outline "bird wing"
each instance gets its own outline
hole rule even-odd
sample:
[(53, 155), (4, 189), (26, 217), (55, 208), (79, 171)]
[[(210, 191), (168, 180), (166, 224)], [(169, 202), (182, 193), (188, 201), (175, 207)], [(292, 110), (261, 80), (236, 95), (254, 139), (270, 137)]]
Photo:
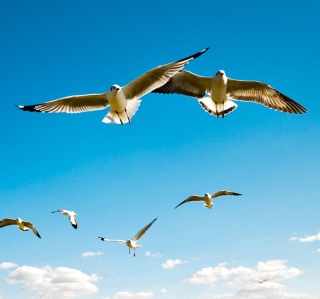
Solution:
[(17, 107), (24, 111), (35, 112), (58, 113), (64, 112), (67, 113), (78, 113), (99, 110), (106, 109), (109, 105), (109, 103), (105, 95), (106, 94), (89, 94), (87, 95), (78, 95), (66, 97), (51, 101), (40, 104), (25, 106), (21, 105), (17, 105)]
[(132, 240), (133, 242), (137, 242), (145, 233), (152, 225), (157, 219), (158, 217), (156, 218), (149, 223), (148, 225), (143, 228), (136, 234)]
[(222, 190), (220, 191), (219, 191), (211, 195), (211, 199), (212, 199), (219, 196), (225, 195), (229, 195), (238, 196), (243, 195), (241, 194), (230, 191)]
[(22, 221), (23, 225), (31, 229), (32, 229), (33, 232), (40, 238), (41, 238), (40, 234), (38, 232), (31, 222), (23, 221), (23, 223)]
[(281, 111), (291, 113), (300, 114), (304, 113), (308, 110), (301, 105), (285, 95), (274, 89), (270, 86), (264, 83), (256, 81), (246, 81), (236, 80), (228, 78), (227, 85), (227, 96), (236, 100), (254, 102), (262, 104), (270, 108)]
[(76, 229), (77, 227), (76, 214), (74, 213), (70, 213), (69, 218), (70, 221), (73, 227)]
[(108, 239), (100, 237), (97, 238), (103, 241), (110, 242), (115, 242), (126, 243), (126, 241), (124, 240), (118, 240)]
[(1, 222), (0, 220), (0, 227), (2, 227), (10, 225), (17, 225), (17, 221), (15, 219), (7, 218), (5, 220), (4, 218)]
[(199, 76), (195, 74), (185, 70), (181, 70), (176, 74), (172, 77), (170, 79), (167, 83), (160, 87), (152, 91), (153, 93), (170, 94), (174, 93), (188, 96), (196, 98), (203, 98), (207, 94), (211, 93), (212, 78)]
[(193, 195), (189, 197), (183, 201), (174, 208), (176, 208), (181, 205), (187, 202), (194, 201), (204, 201), (204, 197), (203, 196)]
[(160, 87), (168, 82), (170, 78), (180, 71), (182, 68), (192, 60), (198, 57), (207, 51), (210, 48), (207, 48), (193, 55), (187, 57), (183, 59), (161, 66), (155, 68), (148, 71), (133, 81), (122, 88), (123, 91), (127, 100), (137, 99), (154, 90)]

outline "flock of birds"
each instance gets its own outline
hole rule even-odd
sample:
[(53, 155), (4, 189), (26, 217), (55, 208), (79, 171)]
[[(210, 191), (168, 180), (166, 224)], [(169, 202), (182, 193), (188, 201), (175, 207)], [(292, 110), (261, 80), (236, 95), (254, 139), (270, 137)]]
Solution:
[[(197, 75), (183, 69), (189, 62), (205, 53), (209, 47), (199, 52), (180, 60), (150, 70), (123, 87), (112, 85), (110, 89), (104, 93), (100, 94), (74, 95), (35, 105), (17, 105), (22, 111), (52, 113), (79, 113), (110, 108), (107, 114), (102, 121), (109, 124), (131, 124), (131, 120), (137, 111), (141, 101), (141, 97), (149, 93), (172, 94), (179, 94), (195, 98), (206, 112), (217, 117), (224, 116), (236, 109), (237, 105), (230, 99), (258, 103), (270, 108), (288, 113), (301, 114), (308, 110), (292, 99), (273, 88), (269, 85), (258, 81), (245, 81), (228, 78), (223, 70), (219, 70), (213, 77), (205, 77)], [(177, 205), (176, 208), (183, 204), (194, 201), (203, 201), (205, 207), (211, 209), (213, 205), (212, 199), (221, 196), (229, 195), (238, 196), (242, 194), (229, 191), (222, 190), (213, 194), (206, 193), (204, 196), (192, 195)], [(137, 243), (158, 218), (157, 217), (144, 227), (130, 240), (116, 240), (99, 237), (101, 241), (124, 243), (129, 249), (135, 250), (140, 247)], [(15, 219), (8, 218), (0, 221), (0, 227), (15, 225), (23, 231), (32, 230), (37, 237), (42, 238), (32, 223), (19, 218)], [(51, 213), (59, 212), (69, 217), (72, 226), (77, 229), (76, 213), (68, 210), (58, 210)], [(258, 279), (258, 283), (263, 283), (269, 279), (262, 280)]]

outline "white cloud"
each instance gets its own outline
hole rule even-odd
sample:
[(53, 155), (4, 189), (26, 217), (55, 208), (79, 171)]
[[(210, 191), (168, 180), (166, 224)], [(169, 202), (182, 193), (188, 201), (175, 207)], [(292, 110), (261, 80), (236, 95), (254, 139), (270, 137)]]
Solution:
[(319, 252), (320, 254), (320, 248), (316, 250), (318, 251), (316, 252)]
[(163, 268), (166, 269), (174, 268), (175, 266), (184, 263), (181, 260), (177, 259), (175, 260), (168, 260), (164, 263), (162, 265)]
[(146, 251), (146, 252), (145, 256), (150, 257), (161, 257), (163, 256), (159, 253), (155, 253), (153, 255), (150, 251)]
[[(212, 286), (219, 284), (224, 287), (231, 288), (233, 292), (226, 292), (222, 294), (207, 295), (200, 298), (221, 299), (234, 299), (238, 298), (263, 299), (285, 299), (289, 298), (304, 299), (315, 299), (315, 297), (304, 294), (290, 294), (285, 292), (285, 287), (276, 281), (293, 278), (303, 273), (299, 269), (287, 266), (285, 260), (271, 260), (264, 262), (258, 262), (256, 266), (251, 268), (241, 266), (232, 268), (228, 268), (226, 263), (221, 263), (214, 267), (210, 267), (204, 268), (197, 272), (189, 279), (189, 283), (199, 285), (204, 284), (208, 284)], [(269, 279), (262, 284), (258, 282), (262, 279)]]
[(9, 262), (2, 262), (0, 265), (0, 269), (7, 269), (11, 268), (18, 267), (18, 264)]
[(308, 236), (307, 234), (304, 238), (294, 237), (290, 238), (290, 241), (299, 240), (301, 242), (312, 242), (318, 240), (320, 240), (320, 232), (317, 233), (319, 234)]
[(90, 251), (82, 253), (82, 256), (85, 257), (94, 256), (98, 256), (103, 255), (103, 252), (91, 252)]
[(129, 298), (142, 299), (146, 298), (150, 298), (154, 296), (153, 292), (140, 292), (136, 293), (130, 292), (117, 292), (114, 297), (116, 299)]
[(35, 298), (40, 299), (72, 298), (92, 294), (98, 292), (97, 286), (92, 283), (97, 281), (101, 278), (94, 274), (88, 275), (78, 270), (64, 267), (59, 267), (54, 269), (50, 266), (46, 266), (42, 268), (27, 266), (22, 266), (12, 271), (6, 279), (7, 283), (14, 284), (22, 283), (23, 285), (21, 289), (28, 292), (33, 291), (38, 292)]
[(166, 293), (166, 289), (164, 288), (163, 288), (159, 291), (162, 293)]

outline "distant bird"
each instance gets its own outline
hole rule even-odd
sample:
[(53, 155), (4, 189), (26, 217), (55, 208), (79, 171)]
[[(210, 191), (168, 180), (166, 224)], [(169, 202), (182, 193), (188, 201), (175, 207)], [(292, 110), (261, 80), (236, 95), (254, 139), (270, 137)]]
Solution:
[[(272, 109), (290, 113), (301, 114), (308, 110), (295, 101), (264, 83), (256, 81), (242, 81), (228, 78), (223, 70), (219, 70), (214, 77), (202, 77), (188, 71), (181, 70), (170, 79), (167, 83), (153, 91), (154, 93), (169, 94), (175, 93), (197, 98), (199, 103), (206, 112), (217, 117), (226, 115), (238, 107), (231, 99), (242, 101), (256, 102)], [(204, 97), (207, 93), (210, 97)]]
[(138, 241), (146, 232), (152, 225), (157, 219), (159, 217), (157, 217), (146, 226), (139, 231), (134, 237), (133, 239), (130, 239), (126, 241), (124, 240), (115, 240), (98, 237), (99, 240), (110, 242), (118, 242), (126, 244), (129, 248), (129, 255), (130, 253), (130, 248), (134, 249), (134, 257), (136, 248), (142, 247), (141, 246), (136, 244)]
[(62, 112), (71, 113), (78, 113), (105, 109), (110, 106), (110, 109), (108, 113), (102, 121), (109, 124), (124, 124), (128, 122), (131, 123), (131, 119), (137, 111), (141, 101), (140, 98), (166, 83), (168, 80), (192, 60), (198, 57), (207, 51), (210, 48), (208, 48), (178, 61), (154, 68), (144, 74), (122, 88), (118, 85), (112, 85), (110, 89), (106, 92), (101, 94), (93, 94), (70, 96), (39, 104), (26, 106), (22, 105), (18, 105), (16, 106), (24, 111), (35, 112), (39, 112), (58, 113)]
[(41, 237), (39, 233), (38, 233), (36, 229), (31, 222), (28, 222), (23, 220), (19, 218), (15, 219), (7, 218), (0, 221), (0, 228), (3, 227), (11, 225), (17, 225), (21, 230), (25, 232), (29, 230), (30, 228), (40, 239)]
[(259, 283), (262, 284), (266, 281), (270, 280), (269, 279), (265, 279), (263, 280), (258, 280)]
[(64, 215), (68, 216), (71, 224), (76, 230), (77, 228), (77, 223), (76, 218), (77, 214), (73, 211), (65, 210), (58, 210), (56, 211), (51, 212), (54, 213), (58, 212), (62, 213)]
[(193, 195), (189, 197), (183, 201), (174, 208), (176, 208), (181, 205), (188, 202), (195, 201), (203, 201), (205, 202), (204, 206), (205, 206), (210, 209), (211, 209), (214, 204), (213, 205), (212, 199), (219, 196), (226, 195), (240, 196), (241, 194), (229, 191), (222, 190), (220, 191), (210, 195), (209, 193), (205, 193), (205, 195), (203, 196)]

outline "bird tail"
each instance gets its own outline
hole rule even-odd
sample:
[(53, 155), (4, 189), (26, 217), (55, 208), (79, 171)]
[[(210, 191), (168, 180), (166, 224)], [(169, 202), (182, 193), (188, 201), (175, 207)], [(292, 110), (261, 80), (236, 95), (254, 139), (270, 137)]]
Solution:
[(222, 116), (222, 117), (236, 109), (238, 105), (236, 104), (232, 101), (228, 99), (227, 100), (226, 102), (222, 103), (216, 103), (209, 97), (204, 97), (199, 99), (198, 100), (199, 103), (206, 112), (217, 117)]
[(140, 105), (141, 100), (133, 99), (135, 100), (128, 100), (127, 102), (126, 111), (118, 112), (118, 113), (114, 110), (110, 109), (108, 113), (104, 118), (102, 122), (110, 124), (124, 124), (130, 122), (131, 122), (132, 117), (134, 116)]

